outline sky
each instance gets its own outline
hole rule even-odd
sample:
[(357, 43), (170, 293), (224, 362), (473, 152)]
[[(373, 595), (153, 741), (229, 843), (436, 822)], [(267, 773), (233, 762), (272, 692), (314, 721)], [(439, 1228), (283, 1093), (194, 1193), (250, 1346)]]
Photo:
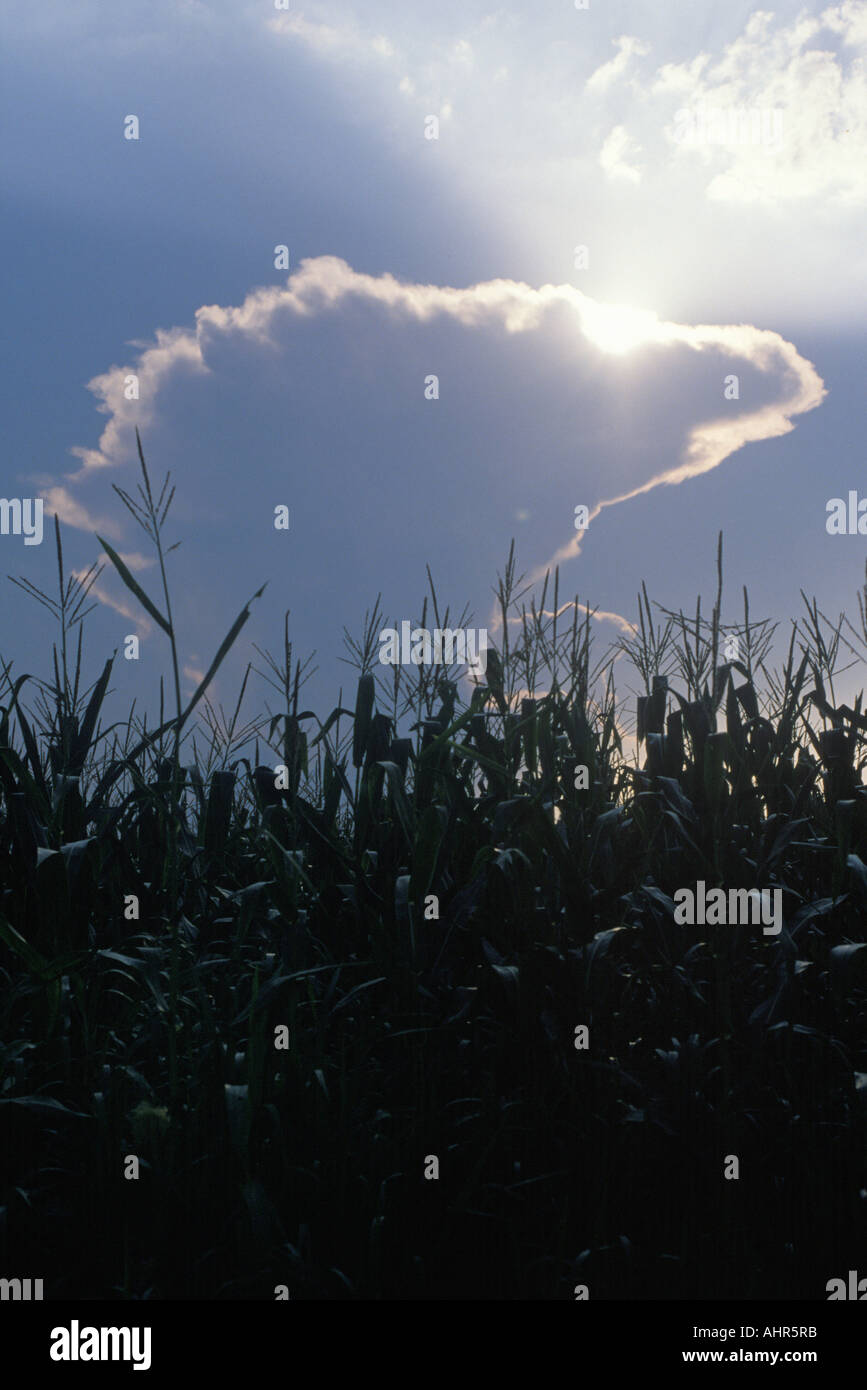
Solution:
[[(296, 654), (316, 653), (309, 700), (324, 714), (353, 684), (341, 632), (358, 633), (378, 593), (389, 620), (418, 619), (431, 567), (442, 607), (471, 608), (477, 628), (492, 623), (492, 587), (514, 536), (519, 567), (535, 580), (558, 562), (562, 589), (605, 613), (593, 624), (602, 649), (634, 620), (640, 583), (666, 607), (692, 609), (698, 591), (713, 599), (717, 532), (724, 532), (727, 620), (738, 621), (746, 583), (753, 613), (787, 623), (800, 613), (802, 588), (831, 616), (854, 607), (864, 576), (865, 538), (826, 533), (828, 499), (867, 494), (862, 438), (865, 361), (865, 202), (867, 198), (867, 2), (718, 6), (699, 0), (652, 7), (634, 0), (416, 6), (186, 0), (62, 4), (7, 0), (0, 15), (6, 456), (2, 495), (45, 500), (43, 544), (0, 534), (0, 654), (19, 673), (47, 676), (52, 620), (8, 578), (54, 586), (53, 515), (61, 520), (66, 566), (81, 573), (113, 545), (148, 593), (160, 592), (150, 546), (112, 489), (137, 486), (136, 426), (154, 479), (170, 470), (176, 491), (166, 531), (174, 618), (181, 640), (184, 692), (191, 693), (241, 606), (268, 582), (213, 692), (228, 707), (254, 646), (279, 651), (286, 608)], [(169, 674), (166, 640), (107, 566), (85, 632), (91, 677), (132, 632), (140, 637), (140, 660), (115, 662), (116, 699), (153, 710), (160, 676)], [(262, 706), (268, 691), (254, 680), (248, 713)], [(588, 507), (589, 528), (575, 532), (577, 505)], [(278, 506), (288, 507), (289, 529), (274, 528)]]

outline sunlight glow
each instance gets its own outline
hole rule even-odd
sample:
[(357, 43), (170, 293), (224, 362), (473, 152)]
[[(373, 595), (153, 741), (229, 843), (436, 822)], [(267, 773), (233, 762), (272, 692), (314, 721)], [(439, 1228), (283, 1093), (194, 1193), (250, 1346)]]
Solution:
[(633, 308), (625, 305), (606, 305), (587, 300), (581, 307), (581, 325), (584, 335), (605, 353), (622, 354), (646, 342), (661, 341), (666, 335), (664, 326), (653, 311)]

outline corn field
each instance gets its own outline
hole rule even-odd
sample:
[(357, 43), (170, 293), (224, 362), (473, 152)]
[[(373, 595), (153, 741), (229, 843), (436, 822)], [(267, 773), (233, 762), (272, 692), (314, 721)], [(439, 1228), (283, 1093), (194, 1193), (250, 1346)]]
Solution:
[[(191, 700), (183, 702), (163, 529), (174, 489), (152, 490), (143, 455), (138, 495), (119, 494), (156, 549), (163, 594), (148, 596), (106, 541), (106, 560), (165, 636), (169, 675), (157, 718), (104, 723), (115, 657), (88, 683), (82, 633), (97, 569), (68, 577), (57, 526), (57, 594), (20, 582), (59, 627), (46, 680), (17, 674), (7, 652), (0, 659), (0, 1101), (3, 1267), (44, 1273), (46, 1298), (272, 1300), (279, 1285), (297, 1299), (570, 1299), (580, 1284), (596, 1299), (824, 1299), (826, 1280), (853, 1267), (865, 1248), (867, 1075), (867, 792), (863, 783), (867, 716), (836, 693), (867, 652), (864, 595), (855, 622), (828, 619), (810, 598), (788, 631), (752, 617), (745, 592), (736, 622), (723, 622), (722, 543), (714, 604), (669, 612), (639, 594), (636, 625), (603, 650), (592, 610), (561, 595), (558, 572), (531, 593), (510, 554), (496, 586), (498, 622), (484, 681), (474, 686), (446, 667), (386, 667), (377, 662), (378, 600), (344, 650), (353, 672), (350, 694), (321, 716), (304, 706), (305, 664), (294, 655), (287, 618), (278, 655), (257, 651), (230, 712), (212, 701), (213, 681), (251, 613), (245, 604)], [(783, 929), (674, 924), (674, 893), (697, 884), (782, 892)], [(254, 671), (269, 683), (268, 710), (248, 719)], [(421, 616), (447, 625), (432, 579)], [(737, 1182), (723, 1178), (731, 1155), (740, 1163)]]

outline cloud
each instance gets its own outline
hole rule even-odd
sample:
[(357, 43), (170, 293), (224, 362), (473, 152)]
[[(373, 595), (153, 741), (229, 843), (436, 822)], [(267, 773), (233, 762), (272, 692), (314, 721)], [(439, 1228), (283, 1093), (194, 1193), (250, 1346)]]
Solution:
[[(83, 465), (76, 479), (97, 481), (106, 468), (126, 465), (134, 456), (134, 426), (157, 428), (183, 454), (186, 423), (179, 411), (234, 411), (245, 420), (245, 443), (254, 455), (278, 428), (269, 414), (290, 399), (305, 450), (329, 459), (335, 429), (340, 446), (356, 428), (375, 438), (389, 388), (383, 373), (394, 373), (410, 350), (445, 366), (456, 351), (502, 357), (504, 372), (518, 375), (506, 389), (511, 396), (523, 389), (534, 360), (547, 352), (558, 378), (549, 385), (559, 412), (567, 402), (588, 441), (599, 439), (596, 478), (561, 461), (565, 442), (553, 434), (546, 447), (552, 473), (548, 486), (565, 495), (560, 516), (570, 539), (560, 544), (536, 506), (531, 543), (546, 547), (530, 578), (578, 556), (586, 533), (572, 534), (573, 493), (581, 486), (594, 524), (605, 510), (634, 500), (658, 487), (682, 485), (716, 468), (745, 444), (788, 434), (796, 416), (819, 406), (826, 392), (815, 367), (778, 333), (750, 325), (687, 325), (664, 321), (651, 312), (600, 303), (569, 284), (531, 285), (502, 278), (462, 288), (400, 281), (391, 274), (363, 274), (336, 256), (304, 259), (285, 284), (251, 290), (239, 306), (206, 305), (196, 311), (194, 328), (158, 332), (129, 366), (115, 366), (88, 383), (108, 419), (96, 448), (75, 450)], [(520, 450), (515, 429), (532, 430), (532, 421), (490, 402), (491, 384), (464, 398), (457, 437), (481, 430), (497, 456)], [(489, 514), (484, 543), (506, 536), (520, 493), (541, 481), (537, 471), (501, 474), (502, 512), (484, 502), (483, 475), (475, 479), (468, 459), (461, 489)], [(643, 399), (636, 383), (629, 437), (611, 436), (611, 412), (623, 414), (625, 396), (617, 374), (638, 362), (648, 380)], [(384, 498), (389, 496), (388, 465), (394, 472), (394, 486), (406, 486), (399, 472), (403, 444), (390, 441), (379, 467)], [(748, 404), (721, 404), (723, 373), (740, 371)], [(133, 371), (145, 386), (137, 402), (127, 401), (123, 385)], [(442, 518), (430, 515), (431, 536), (454, 523), (441, 497)], [(595, 615), (626, 632), (632, 628), (626, 619), (606, 608)], [(332, 484), (351, 496), (352, 483), (336, 464)], [(308, 401), (311, 388), (322, 394), (333, 377), (339, 397)], [(219, 480), (211, 475), (202, 494), (206, 500), (219, 495)], [(422, 474), (410, 505), (426, 507)], [(469, 335), (465, 349), (454, 342), (450, 324)], [(390, 530), (385, 512), (383, 540), (366, 547), (374, 559)], [(263, 463), (260, 486), (270, 486), (277, 502), (287, 490), (274, 491)], [(527, 338), (527, 346), (516, 358), (507, 343)], [(323, 518), (315, 512), (302, 529), (313, 532)], [(262, 394), (263, 403), (243, 405), (246, 392)], [(623, 485), (604, 492), (601, 485), (620, 476)], [(261, 416), (258, 432), (247, 442), (247, 428)], [(350, 516), (370, 501), (348, 502)], [(311, 362), (316, 363), (317, 379), (303, 377)], [(226, 505), (232, 516), (241, 507), (237, 497)], [(660, 453), (670, 460), (662, 469), (653, 465)], [(68, 509), (72, 525), (87, 519)], [(359, 398), (347, 394), (352, 379)], [(305, 487), (296, 478), (291, 495)], [(254, 482), (247, 467), (244, 487)], [(456, 369), (459, 383), (469, 369)]]
[(615, 82), (623, 77), (630, 65), (632, 57), (646, 55), (650, 50), (650, 45), (635, 37), (624, 36), (612, 41), (618, 50), (615, 57), (594, 70), (586, 82), (586, 91), (598, 93), (604, 91)]
[[(133, 368), (113, 366), (87, 383), (88, 389), (100, 400), (97, 409), (110, 417), (96, 449), (75, 446), (69, 452), (82, 460), (83, 472), (115, 464), (128, 455), (132, 444), (136, 424), (149, 415), (149, 410), (142, 406), (142, 401), (154, 401), (166, 380), (180, 371), (205, 371), (197, 341), (185, 330), (177, 328), (167, 332), (157, 329), (155, 344), (143, 347)], [(137, 378), (137, 395), (130, 397), (129, 376)], [(66, 518), (72, 526), (80, 524), (70, 516)]]
[[(732, 357), (739, 357), (765, 372), (776, 373), (786, 387), (784, 396), (755, 410), (728, 418), (721, 417), (699, 424), (691, 430), (682, 456), (677, 462), (622, 493), (600, 500), (589, 513), (591, 524), (604, 510), (637, 498), (661, 486), (675, 486), (712, 471), (746, 444), (787, 435), (794, 427), (793, 417), (817, 408), (828, 394), (816, 368), (799, 354), (794, 346), (776, 333), (746, 325), (703, 325), (692, 327), (668, 324), (659, 326), (660, 341), (681, 342), (697, 352), (718, 348)], [(540, 579), (547, 569), (579, 555), (586, 531), (577, 533), (531, 576)]]
[[(284, 13), (273, 6), (211, 0), (183, 15), (170, 0), (156, 0), (132, 23), (90, 4), (76, 26), (61, 11), (50, 25), (35, 6), (11, 0), (7, 33), (18, 83), (14, 99), (66, 118), (64, 140), (73, 157), (58, 161), (56, 142), (32, 131), (9, 167), (7, 187), (38, 201), (50, 185), (55, 207), (77, 210), (83, 186), (90, 188), (89, 214), (107, 227), (133, 222), (172, 243), (164, 273), (217, 225), (236, 246), (251, 246), (286, 237), (305, 250), (337, 249), (359, 264), (380, 246), (387, 262), (407, 246), (402, 264), (415, 275), (480, 277), (502, 267), (531, 280), (568, 278), (575, 241), (591, 245), (590, 288), (614, 295), (621, 287), (677, 317), (735, 314), (766, 322), (788, 313), (805, 241), (824, 270), (798, 286), (797, 304), (814, 323), (855, 316), (863, 270), (857, 218), (866, 176), (863, 115), (865, 4), (831, 4), (795, 22), (788, 4), (776, 16), (723, 12), (710, 24), (694, 6), (673, 24), (663, 9), (628, 1), (614, 27), (565, 8), (452, 3), (422, 12), (374, 1), (364, 6), (325, 0)], [(700, 106), (782, 112), (784, 148), (678, 143), (674, 138), (678, 110)], [(109, 73), (103, 96), (112, 108), (133, 85), (150, 114), (140, 148), (99, 156), (106, 116), (91, 100), (94, 68)], [(798, 207), (800, 237), (782, 237), (776, 214), (779, 203)], [(425, 116), (447, 110), (437, 142), (424, 139)], [(215, 81), (240, 95), (237, 103), (212, 104)], [(135, 154), (144, 184), (126, 184), (127, 156)], [(227, 206), (233, 197), (247, 211), (242, 233)], [(756, 219), (748, 227), (737, 216), (747, 200)], [(168, 186), (191, 190), (190, 198), (162, 196)], [(457, 271), (444, 248), (454, 234)], [(172, 146), (171, 131), (183, 127), (186, 137)]]
[[(151, 635), (153, 624), (138, 610), (133, 608), (124, 600), (114, 596), (98, 581), (90, 587), (89, 595), (128, 620), (136, 626), (138, 637), (145, 638)], [(83, 578), (85, 571), (75, 571), (77, 578)]]
[[(492, 129), (521, 165), (531, 152), (537, 164), (560, 159), (562, 140), (580, 157), (569, 132), (583, 127), (588, 144), (598, 141), (591, 112), (601, 102), (618, 102), (615, 125), (604, 142), (600, 163), (608, 176), (637, 183), (641, 174), (625, 153), (638, 128), (659, 172), (671, 165), (690, 167), (711, 201), (766, 202), (830, 198), (842, 205), (861, 205), (867, 193), (867, 0), (845, 0), (814, 15), (801, 14), (791, 21), (761, 9), (748, 16), (740, 33), (715, 52), (697, 52), (680, 61), (651, 65), (641, 62), (661, 46), (633, 33), (613, 38), (614, 56), (594, 67), (576, 92), (574, 62), (565, 62), (565, 44), (543, 25), (530, 26), (526, 15), (500, 12), (469, 19), (468, 36), (455, 40), (450, 30), (427, 26), (423, 34), (402, 15), (393, 22), (400, 39), (386, 38), (371, 28), (388, 7), (367, 9), (365, 29), (336, 10), (330, 23), (309, 21), (303, 14), (278, 15), (266, 21), (269, 28), (303, 43), (321, 57), (347, 66), (374, 55), (391, 63), (403, 94), (416, 93), (432, 112), (448, 100), (469, 129), (462, 145), (462, 158), (475, 166), (488, 155)], [(726, 111), (740, 108), (781, 114), (784, 139), (780, 150), (748, 140), (710, 145), (676, 142), (671, 131), (675, 116), (684, 107)], [(512, 76), (507, 103), (496, 102), (495, 76), (504, 69), (506, 59)], [(692, 27), (684, 20), (682, 39), (688, 49)], [(544, 150), (537, 138), (544, 131)]]
[(628, 162), (628, 157), (639, 152), (640, 148), (629, 135), (624, 126), (619, 125), (612, 130), (603, 144), (599, 157), (599, 163), (608, 177), (625, 179), (630, 182), (637, 183), (641, 181), (641, 170)]
[[(115, 596), (97, 580), (89, 586), (89, 596), (135, 624), (139, 637), (144, 639), (152, 635), (153, 623), (141, 612), (140, 608), (133, 608), (126, 600)], [(156, 562), (152, 557), (144, 556), (136, 552), (120, 552), (121, 557), (131, 571), (139, 571), (152, 567)], [(83, 580), (87, 573), (86, 569), (72, 571), (79, 580)], [(99, 555), (97, 563), (107, 565), (109, 559), (104, 552)], [(105, 530), (106, 523), (102, 522), (99, 527)], [(80, 529), (90, 529), (87, 525)], [(114, 525), (109, 521), (108, 526)]]
[(397, 56), (393, 43), (382, 34), (365, 35), (353, 24), (328, 24), (306, 19), (303, 14), (281, 13), (267, 20), (267, 27), (275, 33), (301, 42), (320, 55), (332, 58), (345, 58), (376, 57), (382, 59), (390, 59)]
[[(537, 328), (545, 312), (559, 303), (572, 309), (584, 334), (607, 351), (616, 351), (625, 333), (628, 348), (644, 342), (682, 342), (696, 349), (713, 343), (766, 369), (771, 357), (778, 353), (801, 384), (802, 394), (790, 413), (812, 408), (821, 401), (821, 383), (813, 367), (777, 334), (748, 325), (692, 327), (660, 322), (653, 313), (602, 304), (569, 284), (533, 286), (503, 278), (461, 288), (401, 282), (388, 272), (377, 276), (356, 271), (336, 255), (304, 259), (285, 285), (252, 290), (240, 306), (207, 305), (196, 311), (196, 329), (157, 330), (155, 345), (144, 347), (132, 367), (115, 366), (88, 382), (88, 388), (99, 400), (98, 410), (110, 417), (96, 448), (73, 447), (70, 452), (82, 459), (85, 471), (124, 463), (132, 450), (135, 425), (150, 417), (163, 387), (175, 373), (208, 373), (207, 347), (217, 337), (237, 334), (274, 349), (273, 328), (283, 314), (303, 319), (333, 310), (347, 299), (375, 302), (406, 318), (426, 323), (438, 316), (452, 318), (469, 327), (498, 322), (508, 335)], [(125, 384), (133, 371), (142, 386), (139, 400), (127, 400)], [(772, 414), (763, 416), (762, 429), (772, 429)], [(694, 476), (697, 471), (684, 462), (684, 476)]]
[[(185, 663), (183, 667), (183, 674), (186, 679), (192, 683), (192, 687), (187, 696), (192, 695), (204, 679), (206, 674), (205, 670), (190, 663)], [(213, 691), (215, 687), (212, 686), (210, 693), (213, 699)]]
[[(606, 610), (583, 603), (576, 599), (566, 601), (559, 606), (556, 613), (558, 619), (576, 610), (589, 615), (596, 621), (612, 623), (624, 637), (632, 637), (637, 631), (637, 625), (616, 612)], [(502, 616), (500, 610), (495, 609), (489, 622), (491, 635), (495, 635), (502, 628)], [(519, 615), (511, 615), (509, 619), (509, 626), (523, 627), (524, 618)], [(539, 618), (554, 619), (554, 609), (539, 608)], [(546, 571), (542, 570), (537, 577), (542, 578)]]
[(749, 18), (743, 31), (714, 61), (707, 53), (685, 62), (660, 66), (651, 88), (653, 95), (677, 101), (678, 112), (691, 114), (694, 138), (679, 139), (674, 127), (669, 128), (670, 156), (682, 163), (698, 160), (700, 170), (707, 171), (706, 195), (711, 201), (772, 203), (828, 199), (841, 205), (861, 205), (867, 196), (867, 5), (861, 0), (847, 0), (815, 17), (802, 16), (788, 24), (775, 22), (775, 15), (761, 10)]
[(67, 488), (60, 484), (43, 489), (41, 493), (46, 508), (52, 513), (56, 514), (60, 522), (71, 527), (89, 532), (103, 531), (110, 539), (122, 540), (123, 531), (112, 518), (95, 516), (79, 501), (71, 496)]
[[(126, 461), (134, 444), (135, 426), (151, 416), (151, 411), (142, 406), (141, 396), (153, 401), (165, 382), (182, 370), (204, 371), (197, 343), (185, 330), (174, 330), (169, 333), (157, 330), (155, 343), (142, 349), (133, 368), (114, 366), (88, 382), (87, 387), (98, 399), (97, 411), (110, 417), (96, 448), (73, 446), (69, 452), (81, 460), (82, 466), (78, 472), (65, 475), (64, 482), (41, 489), (45, 505), (63, 524), (88, 533), (101, 533), (111, 540), (122, 540), (124, 532), (114, 519), (95, 513), (69, 491), (85, 482), (91, 471), (118, 465)], [(130, 376), (137, 378), (139, 397), (130, 398)]]

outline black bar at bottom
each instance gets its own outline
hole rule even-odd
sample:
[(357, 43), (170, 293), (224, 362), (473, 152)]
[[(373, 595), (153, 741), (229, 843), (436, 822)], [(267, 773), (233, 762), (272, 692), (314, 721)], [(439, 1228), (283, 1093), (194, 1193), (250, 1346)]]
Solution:
[(212, 1374), (224, 1381), (233, 1374), (266, 1377), (282, 1366), (288, 1376), (308, 1380), (316, 1357), (331, 1376), (344, 1358), (356, 1374), (402, 1348), (407, 1337), (422, 1356), (427, 1380), (441, 1357), (444, 1374), (455, 1375), (455, 1357), (469, 1374), (476, 1359), (488, 1370), (503, 1356), (509, 1374), (520, 1376), (522, 1353), (546, 1364), (553, 1353), (562, 1352), (576, 1371), (634, 1371), (645, 1374), (716, 1364), (805, 1366), (829, 1375), (856, 1365), (867, 1327), (867, 1311), (858, 1302), (576, 1302), (567, 1309), (522, 1319), (511, 1307), (504, 1325), (501, 1310), (478, 1299), (469, 1326), (456, 1302), (434, 1315), (422, 1312), (415, 1327), (405, 1307), (398, 1325), (369, 1311), (357, 1324), (350, 1312), (298, 1310), (301, 1299), (282, 1302), (4, 1302), (0, 1307), (0, 1326), (4, 1363), (25, 1374), (41, 1372), (60, 1384), (71, 1375), (97, 1376), (107, 1368), (116, 1376), (149, 1376), (157, 1383), (176, 1373)]

